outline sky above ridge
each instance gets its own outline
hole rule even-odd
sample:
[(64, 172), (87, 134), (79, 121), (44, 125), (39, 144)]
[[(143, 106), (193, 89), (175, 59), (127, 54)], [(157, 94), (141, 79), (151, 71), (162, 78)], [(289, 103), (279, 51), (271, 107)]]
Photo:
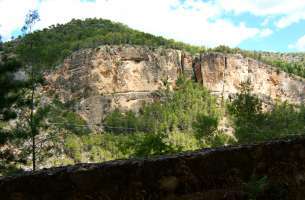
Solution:
[(35, 25), (34, 29), (41, 29), (57, 23), (66, 23), (72, 19), (99, 18), (109, 19), (114, 21), (123, 23), (135, 29), (196, 45), (214, 47), (222, 44), (232, 47), (239, 47), (244, 49), (289, 52), (305, 51), (305, 0), (0, 0), (0, 33), (4, 41), (8, 41), (12, 36), (16, 37), (20, 32), (26, 13), (31, 9), (38, 9), (41, 20)]

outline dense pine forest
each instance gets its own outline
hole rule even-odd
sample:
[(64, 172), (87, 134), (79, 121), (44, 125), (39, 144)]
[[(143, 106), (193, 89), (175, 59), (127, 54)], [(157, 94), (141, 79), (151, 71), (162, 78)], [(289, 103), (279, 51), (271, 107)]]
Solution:
[(99, 19), (88, 19), (84, 20), (73, 20), (66, 24), (60, 24), (49, 27), (40, 31), (36, 31), (23, 37), (20, 37), (10, 42), (4, 43), (4, 51), (15, 53), (22, 55), (24, 51), (25, 45), (29, 40), (35, 41), (35, 49), (39, 50), (41, 59), (47, 66), (54, 66), (59, 63), (67, 56), (73, 52), (85, 48), (93, 48), (102, 45), (118, 45), (123, 44), (140, 45), (144, 45), (152, 47), (157, 47), (161, 46), (168, 48), (182, 49), (194, 53), (196, 53), (204, 50), (204, 48), (194, 46), (161, 37), (154, 36), (154, 35), (134, 30), (120, 23), (115, 23), (109, 20)]

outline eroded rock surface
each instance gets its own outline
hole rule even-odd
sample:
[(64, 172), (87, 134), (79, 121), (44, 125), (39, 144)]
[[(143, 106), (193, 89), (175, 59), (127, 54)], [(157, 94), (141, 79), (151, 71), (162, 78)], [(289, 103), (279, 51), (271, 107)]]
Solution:
[(244, 58), (242, 55), (234, 54), (208, 53), (210, 54), (202, 54), (199, 61), (196, 62), (195, 68), (196, 76), (200, 82), (215, 94), (227, 98), (239, 92), (240, 90), (240, 83), (250, 80), (253, 87), (253, 93), (258, 95), (266, 102), (274, 102), (275, 100), (286, 101), (293, 103), (298, 103), (305, 102), (305, 79), (292, 75), (291, 75), (269, 66), (263, 63), (250, 58)]
[[(257, 200), (303, 200), (305, 195), (305, 137), (300, 139), (275, 141), (261, 144), (202, 150), (195, 152), (149, 159), (106, 162), (102, 164), (86, 164), (42, 170), (34, 173), (25, 174), (17, 177), (0, 178), (0, 199), (11, 200), (59, 200), (63, 199), (68, 200), (90, 199), (111, 200), (125, 199), (129, 200), (155, 200), (160, 199), (199, 200), (243, 200), (250, 199), (251, 195), (256, 195)], [(260, 190), (256, 190), (262, 177), (266, 177), (262, 183), (266, 185)], [(254, 190), (246, 189), (250, 187)]]
[(298, 103), (305, 102), (305, 81), (302, 77), (293, 76), (255, 60), (238, 55), (215, 53), (210, 53), (193, 56), (185, 52), (177, 50), (160, 48), (151, 48), (139, 46), (103, 46), (93, 49), (86, 49), (78, 51), (64, 61), (63, 65), (57, 72), (52, 74), (48, 77), (50, 88), (55, 91), (64, 102), (72, 101), (76, 111), (92, 124), (100, 124), (108, 113), (116, 108), (123, 110), (130, 110), (137, 111), (142, 106), (144, 102), (153, 102), (156, 97), (155, 92), (166, 87), (175, 88), (175, 82), (182, 73), (190, 78), (194, 76), (195, 79), (206, 87), (214, 94), (226, 99), (240, 91), (240, 83), (245, 81), (250, 80), (253, 86), (253, 93), (261, 97), (265, 103), (272, 105), (276, 100), (285, 101), (292, 103)]
[(58, 93), (63, 101), (72, 101), (76, 102), (76, 110), (91, 123), (101, 123), (106, 113), (115, 108), (126, 110), (137, 110), (142, 106), (143, 102), (151, 102), (154, 98), (154, 92), (163, 88), (169, 87), (171, 88), (175, 87), (175, 82), (181, 73), (185, 72), (186, 76), (192, 77), (192, 56), (178, 50), (158, 48), (152, 49), (152, 48), (136, 46), (102, 46), (94, 49), (87, 49), (76, 52), (70, 57), (64, 61), (63, 65), (57, 73), (53, 74), (48, 78), (51, 84), (52, 89)]

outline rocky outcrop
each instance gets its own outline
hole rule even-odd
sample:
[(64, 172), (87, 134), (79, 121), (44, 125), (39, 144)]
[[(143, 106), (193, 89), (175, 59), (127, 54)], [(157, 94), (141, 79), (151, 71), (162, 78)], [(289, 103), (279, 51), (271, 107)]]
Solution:
[(194, 66), (197, 79), (200, 82), (215, 94), (227, 98), (239, 92), (240, 90), (240, 83), (250, 80), (253, 87), (253, 93), (258, 95), (266, 102), (274, 102), (275, 100), (286, 101), (293, 103), (298, 103), (305, 102), (305, 79), (288, 74), (263, 63), (250, 58), (245, 58), (238, 54), (207, 53), (209, 54), (202, 54)]
[(195, 152), (149, 159), (106, 162), (102, 164), (85, 164), (44, 170), (19, 176), (0, 179), (0, 199), (11, 200), (24, 200), (29, 199), (33, 200), (90, 199), (112, 200), (116, 199), (137, 200), (155, 200), (159, 199), (174, 200), (242, 200), (253, 198), (263, 200), (277, 200), (281, 199), (292, 200), (303, 200), (305, 195), (305, 137), (293, 140), (285, 140), (253, 145), (239, 146), (202, 150)]
[(209, 89), (212, 93), (221, 97), (228, 98), (240, 91), (240, 83), (249, 79), (251, 80), (253, 87), (253, 92), (261, 97), (266, 103), (271, 104), (277, 99), (283, 101), (287, 100), (292, 103), (299, 103), (305, 101), (305, 80), (299, 77), (293, 76), (273, 68), (258, 61), (238, 55), (215, 53), (209, 53), (193, 56), (185, 52), (178, 50), (159, 48), (151, 48), (140, 46), (101, 46), (98, 48), (81, 50), (74, 53), (68, 58), (64, 62), (57, 72), (48, 76), (50, 90), (55, 91), (64, 102), (72, 101), (73, 109), (77, 112), (92, 124), (101, 124), (107, 113), (116, 108), (123, 110), (130, 110), (137, 111), (146, 102), (152, 102), (156, 98), (155, 91), (168, 87), (175, 88), (175, 82), (182, 73), (189, 78), (193, 77), (199, 82)]
[(137, 110), (142, 106), (143, 102), (151, 102), (154, 98), (154, 92), (163, 88), (169, 87), (171, 88), (175, 87), (175, 82), (181, 73), (185, 73), (188, 77), (192, 76), (192, 56), (178, 50), (159, 48), (152, 48), (136, 46), (102, 46), (94, 49), (87, 49), (76, 52), (71, 56), (65, 60), (63, 66), (54, 74), (48, 77), (51, 87), (60, 97), (64, 101), (74, 101), (74, 107), (83, 117), (92, 123), (97, 124), (101, 122), (107, 112), (116, 108), (127, 110)]

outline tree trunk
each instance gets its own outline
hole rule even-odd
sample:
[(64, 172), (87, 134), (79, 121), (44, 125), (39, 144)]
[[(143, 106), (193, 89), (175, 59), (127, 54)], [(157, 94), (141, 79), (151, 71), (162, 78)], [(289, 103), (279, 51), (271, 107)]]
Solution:
[(31, 96), (31, 112), (30, 116), (31, 130), (32, 148), (32, 170), (35, 171), (36, 169), (36, 149), (35, 132), (34, 115), (34, 91), (35, 93), (34, 72), (33, 68), (32, 66), (31, 77), (32, 81)]

